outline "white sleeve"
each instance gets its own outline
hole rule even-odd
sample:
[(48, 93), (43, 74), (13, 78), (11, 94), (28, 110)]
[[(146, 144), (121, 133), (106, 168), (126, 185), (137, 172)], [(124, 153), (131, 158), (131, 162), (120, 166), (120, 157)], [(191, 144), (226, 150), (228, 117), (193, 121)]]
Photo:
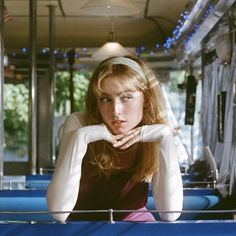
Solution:
[[(155, 203), (156, 209), (160, 211), (182, 211), (183, 203), (183, 188), (181, 174), (178, 159), (177, 152), (177, 148), (175, 143), (174, 138), (170, 129), (167, 125), (160, 125), (159, 124), (155, 125), (143, 126), (141, 133), (141, 137), (144, 142), (159, 141), (159, 171), (153, 175), (152, 180), (152, 190)], [(181, 213), (163, 213), (159, 213), (161, 219), (165, 221), (174, 221), (179, 217)]]
[[(57, 162), (50, 185), (49, 185), (46, 196), (47, 200), (48, 210), (51, 211), (71, 211), (76, 203), (79, 188), (81, 173), (81, 168), (83, 156), (85, 155), (87, 149), (87, 145), (76, 132), (81, 126), (80, 122), (74, 114), (71, 114), (66, 120), (63, 131)], [(65, 221), (69, 214), (68, 212), (63, 214), (53, 214), (54, 218), (59, 221)]]
[[(112, 135), (108, 130), (104, 124), (102, 124), (87, 126), (82, 127), (80, 122), (76, 115), (74, 115), (78, 113), (72, 113), (67, 119), (64, 126), (62, 138), (60, 146), (58, 159), (56, 165), (53, 176), (46, 195), (47, 199), (47, 203), (49, 211), (72, 211), (76, 203), (79, 191), (81, 174), (82, 162), (83, 158), (86, 153), (88, 144), (100, 140), (105, 140), (109, 142), (114, 142)], [(54, 218), (59, 221), (65, 221), (69, 215), (69, 213), (62, 213), (60, 214), (53, 214)]]

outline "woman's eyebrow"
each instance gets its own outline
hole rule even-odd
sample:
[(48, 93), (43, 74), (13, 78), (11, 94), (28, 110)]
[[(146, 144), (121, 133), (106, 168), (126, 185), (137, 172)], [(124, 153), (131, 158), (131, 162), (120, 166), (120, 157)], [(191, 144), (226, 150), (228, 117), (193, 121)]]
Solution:
[(99, 95), (102, 96), (111, 96), (107, 93), (103, 92)]
[(127, 93), (134, 93), (136, 91), (129, 89), (126, 90), (119, 93), (117, 94), (121, 95)]
[[(134, 90), (128, 89), (124, 91), (122, 91), (117, 93), (117, 95), (121, 95), (126, 93), (135, 92)], [(101, 96), (105, 96), (103, 95), (107, 96), (111, 96), (111, 94), (104, 92), (103, 93), (102, 91)]]

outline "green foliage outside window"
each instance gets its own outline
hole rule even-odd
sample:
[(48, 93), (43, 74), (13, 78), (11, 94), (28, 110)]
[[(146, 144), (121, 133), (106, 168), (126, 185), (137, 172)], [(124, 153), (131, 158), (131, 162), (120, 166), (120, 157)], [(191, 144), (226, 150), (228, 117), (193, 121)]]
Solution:
[[(65, 116), (69, 114), (70, 112), (70, 95), (69, 86), (70, 74), (67, 72), (57, 72), (55, 76), (56, 78), (56, 100), (55, 104), (56, 108), (55, 115), (58, 116)], [(74, 87), (74, 93), (75, 111), (80, 111), (84, 109), (85, 102), (85, 97), (89, 82), (89, 78), (91, 77), (91, 73), (90, 72), (86, 72), (82, 74), (76, 73), (75, 72), (73, 77)]]
[(29, 91), (28, 87), (24, 84), (19, 84), (15, 85), (11, 84), (4, 84), (4, 147), (11, 150), (15, 150), (18, 156), (24, 156), (26, 152), (27, 148), (27, 142), (28, 138), (27, 135), (28, 113)]
[[(28, 131), (29, 109), (29, 87), (25, 84), (4, 84), (4, 147), (5, 151), (9, 151), (18, 157), (18, 158), (27, 155), (28, 143)], [(56, 95), (55, 104), (55, 116), (64, 116), (68, 115), (70, 111), (69, 88), (69, 80), (70, 76), (68, 72), (57, 72), (55, 75), (55, 91)], [(76, 111), (80, 111), (84, 109), (84, 101), (89, 81), (91, 74), (90, 72), (84, 72), (83, 74), (75, 73), (73, 78), (75, 90), (74, 92), (75, 108)]]

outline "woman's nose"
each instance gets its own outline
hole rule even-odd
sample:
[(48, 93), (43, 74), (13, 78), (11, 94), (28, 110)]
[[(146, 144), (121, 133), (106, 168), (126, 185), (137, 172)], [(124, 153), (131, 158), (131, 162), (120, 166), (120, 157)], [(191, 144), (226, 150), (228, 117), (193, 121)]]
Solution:
[(122, 106), (121, 108), (121, 103), (118, 101), (114, 101), (113, 104), (113, 112), (116, 116), (117, 115), (121, 113)]

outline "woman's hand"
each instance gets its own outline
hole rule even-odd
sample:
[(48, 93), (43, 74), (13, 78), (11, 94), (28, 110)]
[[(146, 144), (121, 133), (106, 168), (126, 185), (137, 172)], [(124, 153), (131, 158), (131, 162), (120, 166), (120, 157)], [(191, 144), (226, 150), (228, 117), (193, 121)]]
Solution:
[(84, 138), (85, 143), (89, 143), (94, 142), (100, 140), (104, 140), (110, 142), (114, 147), (122, 149), (125, 149), (129, 147), (135, 143), (140, 141), (141, 139), (141, 127), (138, 127), (131, 130), (125, 133), (116, 135), (112, 134), (105, 125), (106, 124), (101, 124), (97, 125), (85, 126), (78, 130), (79, 132)]
[(156, 124), (152, 125), (146, 125), (139, 127), (133, 129), (123, 134), (117, 135), (112, 137), (116, 140), (113, 144), (114, 147), (122, 149), (125, 149), (137, 142), (159, 142), (164, 138), (167, 136), (172, 135), (171, 131), (169, 127), (169, 126), (162, 124)]
[(123, 134), (115, 135), (113, 135), (113, 137), (116, 141), (113, 143), (113, 147), (119, 148), (121, 149), (125, 149), (129, 147), (135, 143), (139, 142), (140, 141), (141, 127), (137, 127), (137, 128), (131, 130)]
[(106, 124), (99, 124), (97, 125), (93, 125), (81, 127), (82, 128), (78, 129), (78, 133), (80, 136), (81, 134), (84, 139), (84, 141), (86, 144), (101, 140), (104, 140), (109, 142), (113, 144), (114, 143), (116, 142), (116, 139), (114, 135), (112, 135), (105, 125)]

